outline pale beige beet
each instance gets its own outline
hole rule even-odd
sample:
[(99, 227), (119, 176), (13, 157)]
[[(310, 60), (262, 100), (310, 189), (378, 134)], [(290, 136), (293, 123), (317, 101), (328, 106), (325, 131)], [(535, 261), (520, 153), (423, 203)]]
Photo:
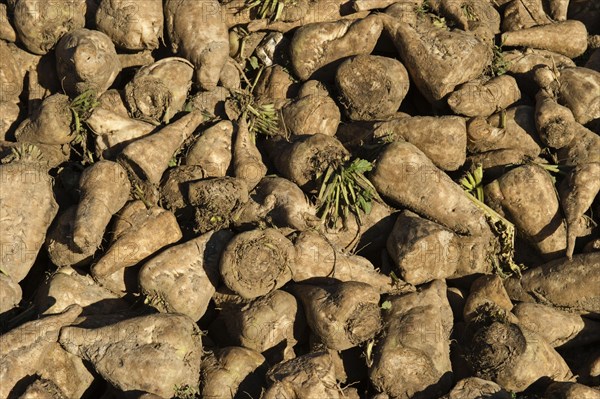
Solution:
[(26, 377), (35, 373), (37, 367), (46, 353), (58, 339), (61, 328), (74, 322), (81, 312), (81, 308), (77, 305), (72, 305), (60, 314), (46, 317), (23, 324), (0, 337), (0, 381), (0, 398), (7, 398), (17, 382)]
[(395, 19), (386, 14), (382, 15), (386, 30), (390, 35), (414, 83), (424, 96), (431, 101), (440, 100), (457, 86), (478, 77), (491, 61), (492, 53), (489, 44), (483, 40), (463, 31), (456, 30), (449, 31), (435, 27), (430, 23), (426, 23), (422, 20), (412, 26), (404, 23), (399, 19)]
[(15, 282), (19, 282), (25, 278), (33, 264), (44, 241), (47, 230), (58, 211), (58, 205), (55, 200), (52, 188), (52, 180), (43, 164), (33, 163), (21, 161), (0, 165), (0, 179), (2, 186), (0, 193), (0, 242), (3, 243), (2, 254), (0, 258), (0, 269)]
[(597, 317), (600, 313), (600, 295), (597, 288), (600, 284), (600, 252), (593, 252), (588, 254), (575, 255), (572, 259), (562, 258), (549, 262), (539, 267), (526, 271), (521, 279), (511, 278), (505, 281), (505, 286), (512, 300), (524, 302), (536, 302), (561, 308), (584, 315), (588, 314)]
[[(504, 46), (511, 47), (529, 47), (557, 52), (571, 58), (574, 58), (584, 53), (587, 48), (587, 31), (585, 25), (578, 21), (571, 20), (560, 22), (552, 23), (504, 33), (502, 35), (502, 42)], [(569, 40), (563, 40), (564, 37), (569, 37)]]
[(406, 398), (417, 397), (425, 399), (434, 399), (449, 391), (451, 384), (451, 366), (449, 353), (450, 345), (450, 334), (452, 327), (452, 312), (446, 296), (446, 285), (441, 279), (424, 286), (419, 292), (389, 298), (391, 308), (384, 313), (384, 334), (378, 339), (373, 351), (373, 364), (369, 369), (369, 378), (377, 390), (395, 398)]
[(364, 19), (355, 21), (346, 20), (309, 24), (303, 26), (296, 31), (291, 42), (290, 54), (294, 71), (301, 80), (307, 80), (318, 71), (322, 74), (332, 76), (334, 71), (332, 63), (348, 56), (371, 53), (383, 28), (381, 21), (377, 16), (370, 16)]
[(148, 261), (142, 267), (139, 275), (140, 287), (150, 305), (165, 313), (178, 313), (186, 315), (193, 320), (198, 320), (205, 313), (209, 302), (219, 283), (218, 263), (223, 249), (233, 234), (227, 230), (207, 233), (184, 243), (171, 247)]
[(564, 256), (567, 245), (567, 234), (557, 194), (550, 174), (541, 167), (531, 164), (518, 167), (508, 172), (484, 188), (485, 195), (490, 206), (499, 212), (506, 215), (507, 219), (515, 223), (516, 227), (526, 235), (542, 256), (549, 260)]
[(88, 361), (103, 378), (122, 391), (142, 390), (165, 397), (174, 396), (176, 386), (198, 386), (202, 346), (200, 331), (192, 320), (182, 315), (154, 314), (129, 319), (99, 328), (66, 327), (61, 330), (59, 342), (66, 350)]

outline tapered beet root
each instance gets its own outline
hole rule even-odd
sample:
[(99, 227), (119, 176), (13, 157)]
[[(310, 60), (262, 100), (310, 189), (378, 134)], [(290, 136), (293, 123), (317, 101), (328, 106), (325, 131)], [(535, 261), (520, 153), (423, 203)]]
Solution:
[(46, 98), (35, 112), (28, 118), (20, 124), (15, 133), (17, 141), (47, 144), (65, 144), (70, 142), (76, 137), (70, 127), (73, 121), (69, 98), (65, 95), (60, 94), (56, 94)]
[(512, 300), (524, 302), (538, 302), (569, 310), (584, 315), (588, 314), (597, 317), (600, 313), (600, 295), (597, 289), (600, 277), (598, 271), (600, 267), (600, 252), (592, 252), (592, 253), (576, 255), (572, 259), (562, 258), (549, 262), (539, 267), (526, 271), (521, 279), (511, 278), (505, 281), (506, 288)]
[(163, 6), (161, 0), (152, 0), (141, 3), (132, 3), (127, 0), (102, 0), (100, 3), (96, 12), (96, 24), (97, 28), (109, 36), (117, 46), (129, 50), (136, 50), (153, 49), (157, 48), (163, 33)]
[(363, 257), (346, 253), (337, 248), (322, 234), (312, 230), (308, 230), (301, 233), (294, 242), (296, 251), (296, 266), (293, 280), (297, 282), (308, 281), (312, 279), (330, 277), (342, 281), (355, 281), (368, 284), (381, 293), (393, 291), (392, 279), (374, 268), (373, 264)]
[[(165, 26), (173, 52), (180, 54), (191, 62), (196, 67), (195, 80), (204, 90), (214, 89), (218, 82), (221, 71), (228, 59), (229, 47), (228, 33), (220, 3), (216, 0), (199, 1), (191, 0), (169, 0), (164, 3)], [(208, 27), (199, 31), (193, 27), (200, 25)]]
[(508, 219), (514, 222), (517, 227), (527, 236), (545, 258), (552, 259), (564, 255), (567, 244), (566, 227), (563, 222), (560, 207), (551, 176), (541, 167), (533, 165), (525, 165), (508, 172), (498, 179), (485, 187), (485, 195), (492, 207), (498, 211), (505, 213)]
[(81, 253), (90, 253), (99, 247), (106, 228), (112, 217), (116, 213), (124, 206), (128, 199), (131, 188), (125, 169), (117, 163), (110, 161), (100, 161), (84, 171), (81, 176), (79, 188), (81, 193), (73, 227), (72, 241)]
[(308, 325), (321, 342), (331, 349), (338, 350), (345, 350), (357, 345), (373, 337), (379, 330), (381, 326), (381, 321), (378, 292), (368, 284), (351, 281), (349, 282), (337, 282), (327, 285), (318, 286), (306, 284), (300, 284), (293, 286), (293, 291), (302, 301), (306, 315)]
[(267, 374), (268, 388), (262, 397), (265, 399), (273, 399), (285, 397), (310, 398), (322, 398), (337, 399), (342, 397), (337, 384), (334, 364), (329, 352), (320, 352), (310, 353), (288, 361), (280, 363), (271, 368)]
[(146, 180), (153, 184), (158, 184), (163, 174), (168, 167), (169, 162), (176, 151), (204, 120), (204, 116), (199, 112), (191, 112), (174, 122), (164, 127), (155, 133), (144, 137), (129, 144), (122, 152), (119, 157), (122, 163), (136, 175), (141, 179)]
[[(92, 364), (98, 373), (109, 382), (123, 391), (142, 390), (165, 397), (172, 397), (177, 386), (198, 386), (202, 346), (199, 329), (192, 320), (182, 315), (155, 314), (128, 319), (103, 327), (90, 329), (79, 327), (68, 327), (61, 330), (59, 342), (68, 351), (81, 357)], [(161, 364), (160, 369), (155, 366)]]
[(441, 169), (451, 171), (457, 169), (465, 163), (467, 140), (467, 131), (465, 118), (457, 116), (444, 116), (440, 117), (422, 116), (396, 118), (378, 123), (374, 127), (374, 138), (391, 141), (406, 141), (414, 145), (429, 157), (435, 165)]
[[(334, 71), (331, 64), (347, 56), (371, 53), (382, 30), (382, 24), (379, 18), (373, 15), (361, 20), (356, 21), (342, 20), (334, 22), (318, 23), (303, 26), (295, 32), (291, 45), (291, 60), (296, 75), (302, 80), (308, 80), (316, 71), (332, 77)], [(331, 70), (323, 70), (328, 66)]]
[[(503, 45), (516, 47), (521, 46), (554, 51), (572, 58), (576, 57), (584, 53), (587, 47), (587, 31), (584, 24), (578, 21), (571, 20), (567, 21), (554, 23), (503, 33), (502, 38)], [(561, 42), (559, 38), (566, 34), (569, 34), (570, 40), (566, 42)]]
[(541, 304), (524, 302), (516, 305), (512, 312), (519, 320), (518, 324), (538, 334), (544, 339), (553, 347), (559, 347), (563, 348), (581, 346), (589, 344), (598, 341), (598, 334), (600, 331), (600, 322), (590, 319), (549, 306)]
[(496, 321), (477, 330), (470, 344), (468, 359), (470, 366), (478, 377), (491, 380), (512, 391), (523, 391), (540, 378), (548, 377), (558, 381), (567, 381), (572, 378), (572, 374), (567, 365), (557, 352), (540, 336), (528, 330), (510, 322)]
[(233, 125), (230, 121), (222, 121), (205, 130), (190, 148), (185, 157), (185, 165), (198, 165), (206, 172), (204, 177), (225, 177), (230, 167), (232, 157)]
[(144, 66), (137, 71), (135, 76), (125, 87), (125, 95), (128, 106), (134, 116), (140, 119), (145, 119), (157, 124), (163, 122), (168, 123), (173, 116), (182, 110), (192, 83), (194, 68), (190, 62), (182, 58), (174, 57), (168, 57), (160, 60), (152, 64)]
[(218, 399), (234, 399), (239, 391), (257, 398), (261, 394), (262, 378), (265, 371), (261, 369), (266, 359), (257, 352), (250, 349), (239, 347), (226, 347), (210, 354), (202, 361), (201, 388), (200, 392), (202, 397)]
[(74, 29), (83, 28), (85, 22), (86, 0), (61, 0), (57, 2), (40, 2), (37, 0), (19, 0), (14, 2), (14, 16), (12, 21), (16, 30), (18, 39), (23, 43), (28, 50), (35, 54), (45, 54), (50, 51), (64, 34)]
[(453, 91), (456, 86), (478, 77), (491, 61), (491, 48), (485, 41), (465, 32), (457, 30), (451, 31), (437, 28), (431, 24), (421, 20), (413, 25), (405, 23), (399, 18), (394, 18), (384, 14), (383, 18), (385, 29), (391, 36), (409, 73), (415, 84), (429, 101), (439, 100), (449, 93)]
[(373, 353), (373, 364), (369, 370), (369, 378), (378, 391), (397, 398), (437, 398), (451, 388), (451, 367), (449, 354), (450, 334), (452, 327), (452, 312), (446, 296), (446, 284), (442, 281), (436, 280), (423, 288), (420, 292), (390, 298), (391, 308), (384, 313), (384, 332), (376, 344)]
[(58, 339), (61, 328), (74, 322), (82, 309), (77, 305), (72, 305), (61, 314), (49, 316), (33, 321), (24, 324), (3, 335), (0, 341), (0, 377), (2, 381), (0, 385), (0, 397), (8, 398), (9, 394), (20, 380), (35, 373), (36, 368), (46, 352)]
[(227, 345), (237, 345), (248, 348), (263, 354), (272, 362), (291, 359), (295, 357), (294, 347), (305, 332), (306, 326), (302, 308), (299, 302), (293, 295), (281, 290), (276, 290), (255, 300), (240, 308), (233, 308), (221, 313), (215, 322), (211, 325), (210, 332), (219, 343)]
[(63, 267), (44, 283), (36, 294), (35, 301), (36, 306), (39, 312), (43, 314), (55, 314), (63, 311), (71, 305), (76, 304), (82, 307), (82, 315), (107, 314), (124, 310), (128, 308), (128, 304), (106, 288), (100, 286), (88, 275), (83, 274), (79, 271), (70, 267)]
[(33, 264), (44, 241), (47, 230), (58, 211), (58, 205), (55, 200), (52, 190), (52, 181), (44, 166), (36, 162), (29, 162), (25, 159), (16, 162), (0, 165), (0, 178), (2, 185), (0, 192), (0, 241), (2, 245), (2, 256), (0, 260), (0, 268), (4, 274), (12, 278), (14, 282), (20, 282), (26, 276)]
[(222, 250), (233, 234), (228, 231), (219, 231), (208, 233), (179, 245), (173, 246), (146, 262), (140, 271), (139, 278), (142, 293), (146, 295), (148, 303), (162, 312), (185, 314), (193, 320), (198, 320), (205, 313), (209, 302), (219, 283), (218, 265)]
[[(124, 268), (133, 266), (165, 246), (176, 242), (182, 237), (182, 233), (173, 214), (159, 207), (147, 209), (141, 203), (141, 209), (136, 210), (123, 221), (128, 226), (123, 226), (121, 232), (115, 225), (113, 242), (97, 263), (92, 266), (91, 272), (95, 279), (103, 280)], [(122, 213), (129, 213), (127, 205)]]
[(390, 116), (397, 111), (409, 88), (408, 74), (402, 63), (394, 59), (378, 56), (360, 55), (349, 59), (342, 63), (336, 72), (336, 85), (341, 94), (343, 103), (350, 118), (354, 120), (374, 120)]
[(403, 142), (389, 144), (380, 154), (375, 168), (371, 175), (371, 180), (379, 193), (389, 198), (395, 203), (405, 206), (422, 215), (432, 219), (460, 234), (488, 234), (489, 229), (483, 212), (469, 199), (460, 186), (455, 183), (432, 163), (427, 156), (412, 144)]

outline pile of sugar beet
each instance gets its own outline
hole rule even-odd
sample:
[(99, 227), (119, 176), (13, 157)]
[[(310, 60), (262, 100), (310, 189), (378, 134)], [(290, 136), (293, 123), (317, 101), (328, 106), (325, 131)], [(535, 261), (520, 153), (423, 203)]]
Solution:
[(600, 1), (589, 0), (0, 0), (0, 398), (233, 398), (600, 399), (600, 17)]

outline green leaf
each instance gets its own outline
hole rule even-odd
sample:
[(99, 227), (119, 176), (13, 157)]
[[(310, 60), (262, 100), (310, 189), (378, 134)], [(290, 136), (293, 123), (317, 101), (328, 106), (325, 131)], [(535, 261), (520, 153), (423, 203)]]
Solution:
[(259, 67), (259, 61), (257, 57), (255, 56), (253, 56), (249, 58), (249, 62), (252, 68), (254, 69), (258, 69)]
[(390, 310), (392, 307), (392, 303), (388, 300), (389, 301), (384, 301), (381, 305), (381, 309), (386, 310)]

